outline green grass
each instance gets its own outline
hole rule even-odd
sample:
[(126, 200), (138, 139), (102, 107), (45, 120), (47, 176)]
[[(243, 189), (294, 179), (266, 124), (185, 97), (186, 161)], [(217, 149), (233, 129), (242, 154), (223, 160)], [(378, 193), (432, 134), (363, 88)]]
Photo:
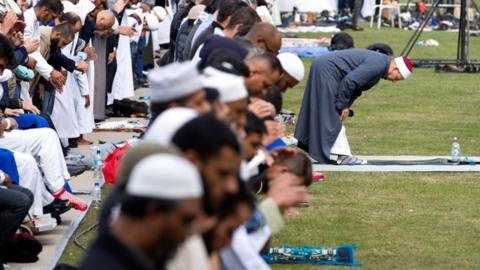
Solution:
[[(480, 265), (480, 244), (475, 236), (480, 234), (480, 213), (476, 207), (480, 202), (480, 194), (478, 181), (480, 174), (457, 174), (449, 173), (435, 174), (405, 173), (329, 173), (326, 181), (313, 186), (310, 190), (312, 196), (311, 207), (301, 211), (300, 216), (289, 221), (287, 229), (274, 239), (272, 245), (315, 245), (334, 246), (352, 243), (359, 244), (357, 259), (365, 263), (363, 269), (477, 269)], [(318, 266), (287, 266), (281, 265), (274, 269), (318, 269)]]
[[(365, 92), (355, 103), (352, 108), (355, 112), (355, 116), (347, 121), (346, 125), (353, 153), (357, 154), (386, 155), (414, 154), (419, 155), (449, 155), (451, 139), (456, 136), (460, 138), (464, 152), (471, 156), (480, 154), (480, 140), (478, 136), (480, 129), (476, 123), (478, 119), (480, 96), (479, 92), (480, 78), (477, 74), (437, 74), (431, 69), (415, 69), (412, 77), (405, 81), (394, 83), (382, 80), (379, 84), (369, 91)], [(412, 32), (397, 29), (383, 28), (381, 30), (366, 28), (361, 32), (349, 32), (354, 38), (356, 47), (366, 47), (370, 44), (377, 42), (383, 42), (391, 45), (396, 53), (400, 52)], [(440, 42), (440, 47), (429, 47), (415, 48), (412, 52), (412, 57), (430, 58), (437, 57), (455, 58), (457, 33), (435, 32), (427, 32), (420, 39), (433, 38)], [(303, 96), (306, 79), (301, 84), (286, 93), (284, 104), (285, 109), (298, 113)], [(480, 59), (480, 38), (472, 38), (472, 56)], [(328, 36), (327, 34), (303, 34), (302, 37), (318, 37)], [(308, 72), (311, 62), (305, 61)]]
[[(65, 249), (59, 263), (63, 263), (71, 265), (79, 265), (85, 254), (84, 250), (74, 243), (74, 238), (78, 237), (79, 244), (83, 247), (87, 247), (93, 242), (97, 235), (97, 230), (95, 229), (87, 232), (80, 236), (83, 232), (87, 231), (90, 227), (97, 223), (97, 217), (100, 213), (100, 209), (91, 207), (86, 214), (84, 219), (80, 225), (77, 229), (72, 238)], [(102, 198), (106, 198), (106, 197), (111, 189), (111, 187), (105, 185), (102, 189)]]
[[(288, 220), (288, 226), (282, 233), (274, 237), (272, 244), (337, 246), (352, 243), (359, 244), (357, 259), (365, 263), (362, 269), (480, 269), (480, 213), (477, 208), (480, 203), (480, 173), (328, 173), (325, 181), (310, 188), (311, 208), (302, 209), (299, 217)], [(480, 76), (476, 74), (435, 74), (432, 69), (416, 69), (412, 79), (396, 83), (382, 82), (357, 100), (352, 108), (356, 115), (346, 123), (347, 131), (352, 149), (355, 154), (375, 155), (449, 155), (451, 140), (455, 135), (459, 137), (464, 155), (473, 156), (480, 155)], [(400, 53), (412, 32), (386, 28), (380, 30), (365, 28), (364, 32), (350, 32), (354, 37), (356, 47), (364, 47), (377, 41), (391, 44), (396, 54)], [(432, 38), (441, 42), (438, 48), (414, 48), (410, 56), (420, 58), (456, 58), (457, 33), (429, 32), (421, 35), (420, 40)], [(306, 80), (286, 94), (284, 100), (285, 109), (298, 113)], [(70, 243), (61, 261), (75, 265), (83, 255), (82, 251)], [(299, 265), (276, 265), (273, 269), (335, 269), (330, 267)], [(480, 38), (472, 36), (472, 56), (476, 59), (480, 58)], [(81, 228), (86, 228), (95, 220), (94, 213), (88, 215)], [(81, 239), (81, 243), (88, 243), (96, 234), (92, 232)], [(299, 37), (319, 38), (330, 34), (303, 34)], [(306, 60), (307, 73), (311, 62)]]

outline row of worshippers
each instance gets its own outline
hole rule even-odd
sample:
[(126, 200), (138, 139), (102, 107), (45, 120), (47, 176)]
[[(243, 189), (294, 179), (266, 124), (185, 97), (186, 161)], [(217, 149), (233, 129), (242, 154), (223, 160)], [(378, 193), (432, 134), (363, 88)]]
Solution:
[[(212, 54), (213, 58), (201, 69), (192, 62), (174, 63), (150, 72), (152, 122), (141, 141), (128, 150), (122, 161), (115, 186), (104, 203), (99, 220), (98, 236), (78, 269), (271, 269), (260, 254), (272, 238), (285, 227), (285, 216), (298, 214), (296, 208), (309, 201), (305, 188), (312, 183), (312, 164), (306, 153), (286, 146), (275, 147), (275, 143), (282, 135), (282, 127), (276, 127), (274, 107), (261, 92), (249, 91), (259, 84), (268, 88), (281, 85), (286, 91), (289, 79), (292, 86), (303, 80), (304, 70), (301, 60), (296, 55), (263, 53), (243, 58), (229, 52), (230, 45), (222, 40)], [(256, 198), (255, 193), (264, 193), (263, 199)], [(271, 75), (277, 76), (271, 81), (265, 79)], [(244, 48), (242, 43), (237, 43), (238, 49)]]
[[(1, 252), (21, 223), (26, 223), (35, 231), (53, 230), (61, 220), (60, 216), (71, 209), (86, 211), (87, 203), (73, 194), (68, 184), (71, 177), (65, 159), (69, 146), (92, 143), (83, 139), (83, 135), (92, 132), (95, 120), (105, 120), (107, 104), (134, 95), (133, 69), (131, 49), (139, 36), (152, 41), (151, 34), (159, 25), (165, 15), (161, 8), (136, 1), (119, 1), (112, 3), (102, 1), (78, 0), (66, 1), (54, 0), (22, 1), (5, 0), (0, 7), (0, 155), (0, 191), (11, 195), (1, 196), (1, 205), (8, 205), (6, 212), (16, 209), (13, 214), (0, 220), (0, 248)], [(26, 208), (27, 212), (18, 210)]]
[[(243, 38), (231, 36), (210, 35), (203, 46), (199, 63), (188, 61), (170, 64), (150, 72), (148, 76), (151, 90), (151, 123), (141, 142), (129, 150), (123, 159), (116, 184), (103, 206), (99, 220), (98, 236), (78, 269), (271, 269), (260, 255), (271, 239), (285, 227), (285, 217), (298, 215), (297, 208), (309, 201), (305, 188), (312, 183), (312, 163), (306, 153), (286, 146), (281, 139), (284, 135), (285, 126), (274, 118), (282, 109), (282, 93), (304, 79), (304, 64), (297, 56), (289, 53), (278, 54), (282, 36), (272, 24), (264, 22), (256, 15), (252, 17), (251, 6), (243, 11), (253, 19)], [(262, 199), (256, 198), (255, 193), (264, 193)]]
[[(61, 6), (54, 0), (38, 1), (32, 8), (24, 10), (25, 23), (19, 22), (16, 14), (9, 12), (3, 21), (0, 54), (3, 81), (2, 98), (4, 102), (0, 145), (2, 152), (0, 179), (7, 195), (1, 201), (13, 209), (23, 209), (1, 221), (3, 246), (25, 218), (26, 213), (38, 225), (50, 225), (57, 221), (45, 216), (46, 212), (55, 217), (72, 208), (83, 211), (87, 209), (87, 204), (70, 193), (67, 182), (70, 178), (63, 155), (61, 128), (56, 126), (55, 105), (61, 104), (60, 109), (76, 109), (63, 94), (74, 87), (88, 89), (91, 95), (83, 95), (81, 91), (69, 93), (78, 96), (76, 102), (93, 111), (97, 115), (95, 104), (105, 103), (108, 84), (115, 85), (116, 74), (109, 82), (109, 71), (116, 66), (120, 66), (121, 39), (133, 33), (131, 26), (115, 26), (116, 22), (121, 21), (121, 13), (130, 3), (122, 1), (116, 2), (110, 10), (106, 9), (105, 3), (94, 3), (95, 7), (85, 18), (84, 22), (71, 12), (59, 15), (63, 10), (73, 7), (65, 2)], [(270, 144), (284, 133), (282, 125), (272, 120), (281, 107), (281, 97), (279, 89), (285, 90), (293, 82), (301, 81), (303, 76), (303, 63), (292, 55), (285, 55), (286, 60), (293, 57), (297, 62), (297, 70), (290, 73), (284, 73), (278, 59), (273, 55), (261, 53), (262, 49), (271, 48), (278, 53), (280, 35), (272, 25), (256, 20), (255, 27), (248, 31), (248, 39), (239, 41), (223, 37), (210, 41), (210, 46), (205, 46), (205, 67), (209, 65), (234, 74), (243, 76), (250, 96), (248, 102), (244, 91), (221, 95), (215, 92), (215, 83), (208, 93), (199, 91), (193, 99), (172, 95), (174, 102), (167, 102), (161, 97), (152, 104), (152, 114), (158, 115), (173, 104), (184, 104), (203, 112), (212, 111), (221, 119), (227, 121), (236, 134), (244, 138), (247, 155), (242, 165), (242, 174), (246, 179), (257, 170), (258, 164), (272, 156), (264, 151), (257, 151), (262, 144)], [(218, 71), (210, 70), (203, 73), (211, 79), (202, 79), (202, 87), (209, 88), (206, 82), (221, 82), (232, 77), (213, 77)], [(279, 190), (282, 209), (287, 193)], [(35, 70), (32, 80), (28, 80), (29, 66)], [(274, 38), (265, 40), (268, 31), (274, 31)], [(234, 183), (230, 181), (225, 188), (236, 190)], [(246, 115), (245, 105), (257, 115)], [(272, 207), (272, 201), (267, 201), (262, 208)], [(271, 226), (281, 227), (282, 221), (273, 222)], [(23, 36), (39, 37), (40, 42), (34, 38), (27, 39)], [(162, 78), (161, 74), (153, 73), (152, 77)], [(269, 120), (265, 122), (258, 121), (258, 117)], [(203, 147), (205, 141), (201, 139), (199, 147)], [(222, 53), (215, 47), (226, 48)], [(70, 36), (79, 29), (78, 36)], [(122, 44), (131, 44), (130, 38)], [(91, 44), (94, 49), (87, 46), (77, 44)], [(89, 67), (85, 79), (86, 63)], [(263, 181), (257, 181), (258, 185), (263, 186)], [(105, 111), (105, 105), (97, 107)], [(64, 122), (72, 123), (64, 118), (60, 118)], [(73, 47), (72, 40), (79, 42)], [(247, 160), (254, 162), (249, 167)], [(211, 173), (222, 174), (221, 170)], [(206, 61), (211, 53), (210, 63)], [(240, 145), (236, 152), (240, 155)], [(173, 73), (166, 70), (160, 73)], [(232, 49), (236, 54), (230, 56)], [(266, 91), (271, 85), (272, 91)], [(270, 143), (264, 143), (263, 137)], [(16, 202), (12, 206), (7, 202)], [(33, 112), (27, 115), (24, 111)], [(206, 98), (211, 102), (207, 105)], [(272, 87), (277, 82), (278, 87)], [(188, 71), (184, 76), (189, 77)]]

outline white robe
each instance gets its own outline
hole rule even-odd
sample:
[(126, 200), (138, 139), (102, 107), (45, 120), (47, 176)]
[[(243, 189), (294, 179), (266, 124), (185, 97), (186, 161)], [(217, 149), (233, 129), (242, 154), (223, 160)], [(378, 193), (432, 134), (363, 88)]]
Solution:
[[(63, 139), (68, 138), (75, 138), (80, 136), (78, 121), (75, 109), (74, 96), (78, 95), (79, 89), (73, 74), (69, 72), (67, 75), (65, 87), (63, 93), (55, 92), (55, 101), (51, 117), (57, 131), (58, 136)], [(75, 35), (75, 40), (62, 49), (62, 53), (66, 56), (70, 58), (74, 55), (74, 49), (78, 39), (78, 35)]]
[[(24, 14), (25, 29), (24, 30), (23, 37), (25, 40), (30, 39), (35, 39), (39, 41), (41, 36), (39, 22), (35, 14), (33, 6), (31, 8), (25, 11)], [(43, 57), (40, 52), (40, 47), (36, 51), (28, 55), (37, 61), (35, 69), (39, 74), (47, 80), (50, 80), (50, 75), (53, 70), (53, 67), (47, 63), (47, 62)], [(27, 102), (32, 103), (32, 99), (29, 92), (30, 84), (31, 83), (22, 81), (20, 85), (21, 85), (21, 98)]]
[[(127, 20), (127, 25), (134, 28), (136, 32), (135, 33), (130, 39), (133, 42), (138, 42), (141, 36), (143, 27), (144, 15), (142, 12), (142, 9), (138, 8), (134, 9), (126, 9), (124, 14), (128, 15)], [(134, 18), (129, 15), (136, 14), (140, 17), (141, 21), (141, 23), (137, 23), (139, 22)]]
[[(77, 71), (73, 73), (73, 74), (79, 89), (77, 93), (74, 98), (74, 103), (78, 125), (79, 131), (80, 134), (84, 134), (91, 133), (95, 127), (93, 111), (93, 88), (90, 88), (90, 83), (87, 74), (83, 74)], [(89, 95), (91, 103), (89, 107), (85, 107), (85, 100), (84, 96)], [(89, 64), (89, 68), (93, 65)]]
[(159, 49), (159, 45), (157, 49), (157, 45), (158, 43), (158, 45), (168, 44), (170, 41), (170, 29), (172, 21), (174, 15), (174, 11), (172, 8), (172, 2), (173, 1), (169, 0), (169, 6), (164, 8), (167, 10), (167, 15), (164, 20), (160, 22), (159, 30), (155, 31), (157, 35), (157, 36), (156, 45), (154, 42), (154, 49), (156, 49), (157, 50)]
[(336, 156), (338, 157), (339, 155), (350, 156), (352, 155), (347, 136), (346, 135), (346, 130), (344, 125), (343, 124), (340, 132), (334, 144), (331, 149), (331, 158), (336, 159), (335, 155)]
[[(73, 99), (75, 110), (78, 126), (78, 130), (80, 134), (84, 134), (91, 133), (95, 125), (94, 121), (93, 110), (93, 79), (91, 80), (89, 79), (93, 77), (94, 65), (93, 61), (88, 62), (89, 66), (88, 72), (85, 74), (76, 71), (71, 75), (75, 82), (78, 91), (74, 91), (73, 95)], [(81, 0), (74, 6), (76, 10), (74, 12), (79, 15), (83, 25), (87, 16), (90, 12), (94, 10), (95, 6), (91, 1), (87, 0)], [(85, 100), (84, 96), (90, 95), (91, 103), (89, 107), (85, 108)]]
[[(120, 100), (125, 98), (129, 98), (134, 96), (133, 74), (132, 65), (130, 42), (130, 38), (128, 36), (120, 35), (119, 38), (116, 57), (117, 67), (116, 73), (113, 82), (112, 87), (112, 91), (108, 95), (107, 105), (112, 105), (114, 100)], [(122, 19), (121, 25), (127, 25), (128, 21), (126, 14), (125, 14)]]
[(20, 178), (19, 185), (30, 190), (33, 193), (34, 197), (33, 203), (30, 210), (30, 214), (35, 216), (39, 216), (43, 215), (43, 207), (53, 202), (54, 198), (46, 189), (42, 175), (38, 168), (35, 160), (32, 155), (19, 152), (13, 152), (14, 158), (16, 163)]
[[(95, 66), (94, 61), (91, 61), (87, 64), (89, 64), (87, 75), (90, 92), (90, 100), (91, 106), (87, 108), (86, 109), (87, 113), (92, 115), (92, 118), (94, 118), (93, 106), (94, 102), (95, 94), (94, 96), (95, 78)], [(89, 46), (93, 46), (92, 42), (90, 39)], [(91, 128), (94, 128), (95, 124), (93, 122), (93, 127)]]
[(44, 176), (44, 182), (52, 193), (60, 191), (65, 184), (65, 180), (71, 179), (70, 178), (58, 137), (54, 130), (47, 128), (36, 128), (38, 129), (20, 130), (15, 130), (4, 133), (4, 138), (0, 138), (0, 147), (19, 152), (30, 154), (36, 159), (38, 167)]

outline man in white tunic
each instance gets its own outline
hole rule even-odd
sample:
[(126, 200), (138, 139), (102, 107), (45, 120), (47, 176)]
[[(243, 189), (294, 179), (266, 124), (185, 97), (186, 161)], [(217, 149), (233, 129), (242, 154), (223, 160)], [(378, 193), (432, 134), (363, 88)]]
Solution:
[[(63, 7), (60, 0), (39, 0), (35, 6), (25, 11), (24, 18), (26, 26), (24, 30), (24, 40), (33, 39), (40, 40), (40, 23), (46, 25), (54, 21), (63, 12)], [(51, 82), (55, 87), (61, 91), (65, 82), (65, 78), (62, 73), (53, 69), (42, 56), (39, 48), (35, 52), (28, 55), (36, 61), (35, 70), (43, 77)], [(34, 86), (26, 82), (22, 82), (22, 91), (21, 98), (31, 103), (31, 97), (29, 93), (30, 88)]]

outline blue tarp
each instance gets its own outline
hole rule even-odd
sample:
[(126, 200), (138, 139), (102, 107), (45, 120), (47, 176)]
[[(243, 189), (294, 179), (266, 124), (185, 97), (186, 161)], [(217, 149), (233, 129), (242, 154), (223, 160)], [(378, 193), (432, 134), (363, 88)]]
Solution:
[(280, 51), (281, 52), (290, 52), (296, 54), (300, 57), (303, 58), (315, 58), (330, 52), (329, 51), (326, 47), (313, 46), (310, 46), (306, 47), (282, 47)]

